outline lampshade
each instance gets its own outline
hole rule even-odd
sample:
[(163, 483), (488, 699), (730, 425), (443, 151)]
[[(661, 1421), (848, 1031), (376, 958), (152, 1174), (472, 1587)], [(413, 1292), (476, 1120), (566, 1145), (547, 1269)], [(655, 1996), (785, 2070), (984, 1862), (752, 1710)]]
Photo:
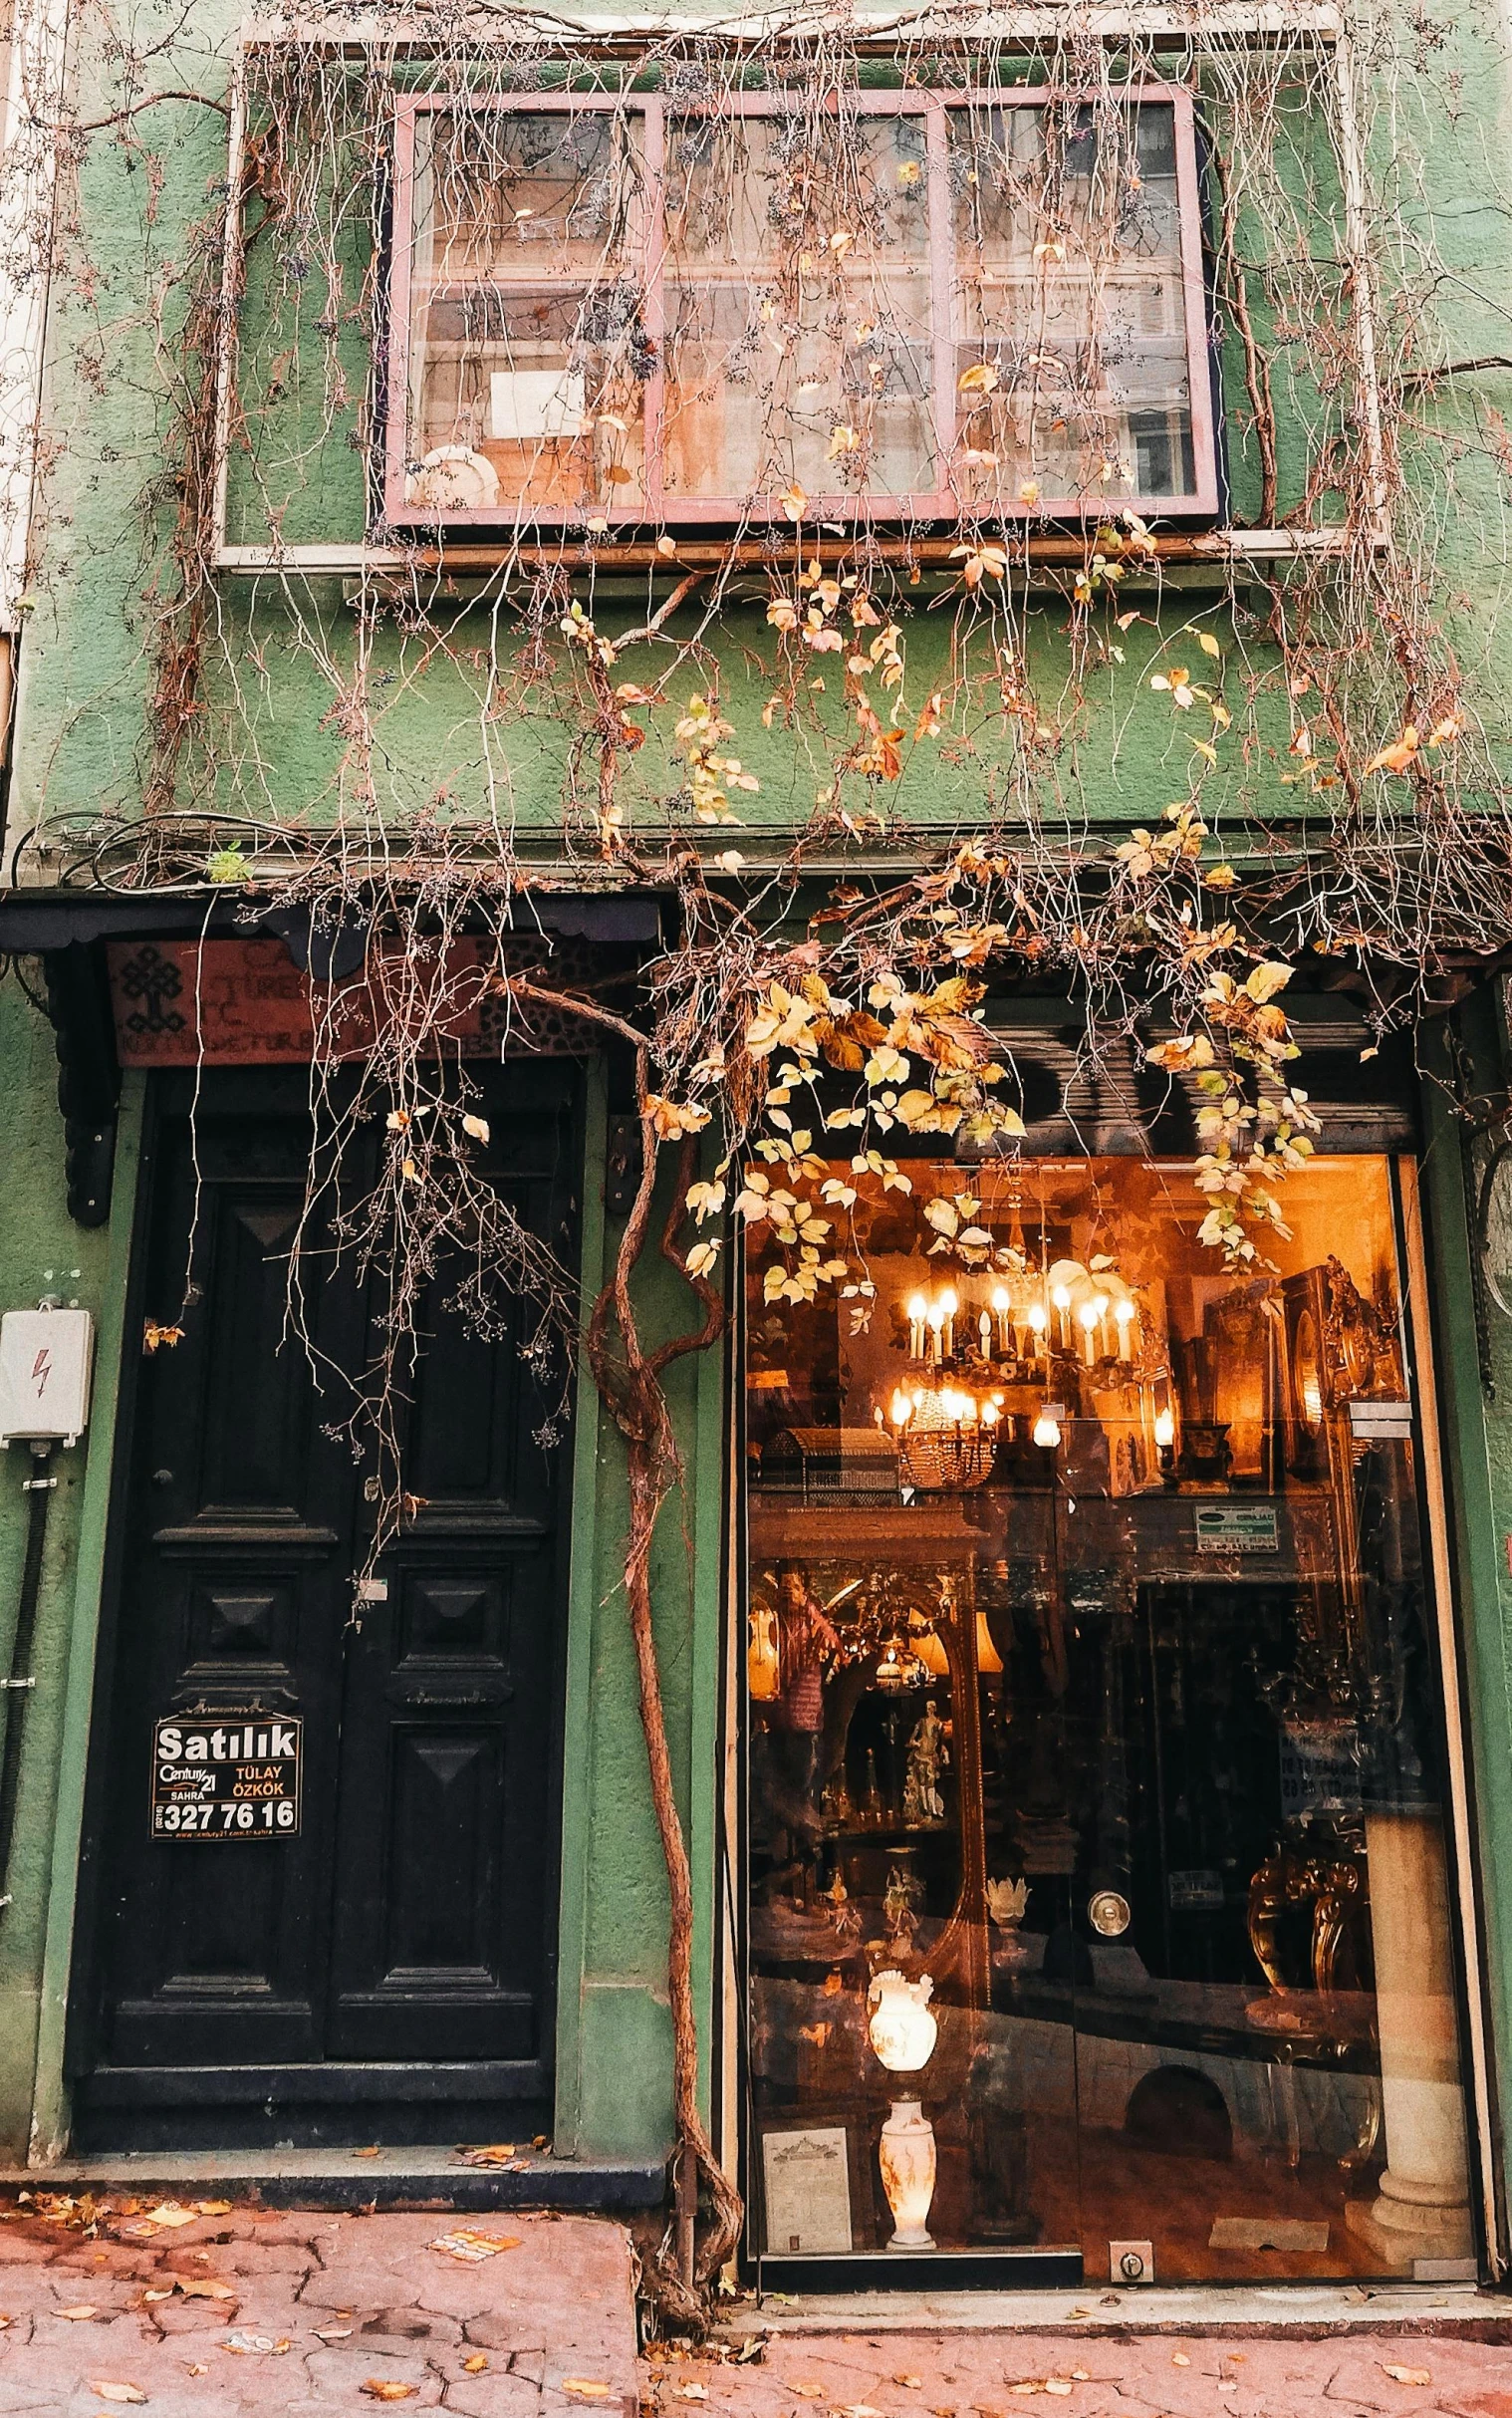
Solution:
[(975, 1630), (976, 1659), (978, 1674), (989, 1677), (1002, 1674), (1003, 1664), (992, 1639), (985, 1612), (979, 1609), (976, 1615)]

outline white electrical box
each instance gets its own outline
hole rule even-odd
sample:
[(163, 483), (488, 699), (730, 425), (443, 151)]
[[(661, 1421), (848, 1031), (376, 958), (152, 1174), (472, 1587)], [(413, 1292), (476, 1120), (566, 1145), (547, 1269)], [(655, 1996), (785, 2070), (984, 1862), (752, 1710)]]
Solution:
[(79, 1308), (9, 1310), (0, 1317), (0, 1443), (50, 1441), (72, 1446), (88, 1425), (94, 1336), (92, 1314)]

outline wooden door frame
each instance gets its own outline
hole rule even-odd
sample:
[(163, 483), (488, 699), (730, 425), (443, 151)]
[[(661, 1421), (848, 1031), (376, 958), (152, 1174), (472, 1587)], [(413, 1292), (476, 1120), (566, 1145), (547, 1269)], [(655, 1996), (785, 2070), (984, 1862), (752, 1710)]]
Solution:
[[(81, 1851), (105, 1801), (108, 1759), (105, 1748), (113, 1699), (141, 1355), (126, 1345), (139, 1331), (148, 1252), (147, 1208), (166, 1082), (132, 1069), (124, 1075), (104, 1302), (97, 1345), (94, 1419), (86, 1468), (61, 1736), (28, 2163), (42, 2168), (68, 2153), (72, 2123), (72, 2076), (89, 2062), (80, 2048), (93, 2045), (100, 1932), (102, 1865), (81, 1866)], [(592, 1594), (595, 1529), (592, 1498), (579, 1505), (575, 1483), (594, 1454), (595, 1420), (575, 1420), (562, 1473), (569, 1494), (559, 1536), (551, 1788), (555, 1813), (546, 1847), (548, 1920), (543, 1947), (543, 1986), (556, 1997), (545, 2023), (543, 2051), (559, 2092), (565, 2010), (579, 1999), (582, 1970), (563, 1973), (563, 1947), (584, 1952), (567, 1921), (570, 1905), (587, 1903), (587, 1872), (575, 1869), (589, 1842), (584, 1810), (567, 1803), (569, 1777), (586, 1810), (590, 1774), (567, 1755), (570, 1697), (581, 1697), (585, 1653), (580, 1612)], [(602, 1064), (581, 1066), (574, 1119), (575, 1160), (566, 1180), (578, 1190), (583, 1285), (591, 1283), (602, 1259), (603, 1207), (594, 1177), (604, 1130)]]

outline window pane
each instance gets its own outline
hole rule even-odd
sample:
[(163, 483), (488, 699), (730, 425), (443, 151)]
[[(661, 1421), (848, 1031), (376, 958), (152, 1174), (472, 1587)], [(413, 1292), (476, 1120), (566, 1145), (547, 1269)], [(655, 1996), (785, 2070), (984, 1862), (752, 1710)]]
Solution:
[(948, 112), (950, 174), (955, 247), (956, 492), (980, 504), (1128, 499), (1196, 493), (1172, 107), (1162, 103), (1125, 109), (1086, 105), (979, 107)]
[(416, 134), (415, 223), (410, 309), (406, 501), (438, 509), (567, 509), (635, 502), (641, 494), (643, 396), (651, 365), (639, 279), (642, 199), (640, 120), (607, 111), (502, 112), (420, 117)]
[(767, 1301), (762, 1229), (754, 1230), (746, 1301), (750, 2037), (757, 2230), (768, 2255), (882, 2252), (899, 2229), (901, 2150), (932, 2128), (925, 2230), (940, 2250), (1074, 2249), (1106, 2281), (1111, 2242), (1153, 2240), (1156, 2280), (1411, 2275), (1414, 2260), (1466, 2257), (1472, 2235), (1446, 1831), (1448, 1800), (1388, 1164), (1321, 1159), (1288, 1181), (1274, 1269), (1232, 1272), (1202, 1243), (1190, 1168), (1132, 1160), (908, 1166), (912, 1192), (857, 1209), (854, 1240), (878, 1300)]
[(920, 492), (935, 485), (927, 194), (922, 118), (887, 115), (853, 124), (818, 155), (810, 123), (773, 117), (676, 118), (667, 125), (665, 478), (667, 500), (724, 498), (768, 500), (795, 483), (811, 498)]

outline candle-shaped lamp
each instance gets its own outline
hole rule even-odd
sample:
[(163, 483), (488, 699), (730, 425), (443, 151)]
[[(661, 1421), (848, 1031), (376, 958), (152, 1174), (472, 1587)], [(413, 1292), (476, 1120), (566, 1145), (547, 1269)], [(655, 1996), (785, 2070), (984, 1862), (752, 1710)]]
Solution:
[(1010, 1349), (1010, 1325), (1011, 1297), (1006, 1287), (999, 1285), (994, 1288), (991, 1298), (992, 1311), (996, 1315), (998, 1351), (1006, 1357)]
[(1097, 1357), (1095, 1338), (1106, 1304), (1102, 1296), (1094, 1296), (1081, 1304), (1078, 1315), (1083, 1331), (1083, 1347), (1086, 1366), (1091, 1370)]
[(1136, 1315), (1135, 1303), (1126, 1296), (1118, 1299), (1114, 1305), (1114, 1315), (1118, 1336), (1118, 1351), (1121, 1361), (1128, 1362), (1133, 1358), (1134, 1326)]
[(909, 1299), (906, 1306), (909, 1329), (908, 1351), (910, 1359), (918, 1361), (923, 1359), (927, 1303), (922, 1293), (915, 1293)]
[(954, 1320), (959, 1305), (956, 1293), (947, 1286), (940, 1296), (940, 1308), (943, 1314), (944, 1353), (947, 1358), (954, 1355)]

